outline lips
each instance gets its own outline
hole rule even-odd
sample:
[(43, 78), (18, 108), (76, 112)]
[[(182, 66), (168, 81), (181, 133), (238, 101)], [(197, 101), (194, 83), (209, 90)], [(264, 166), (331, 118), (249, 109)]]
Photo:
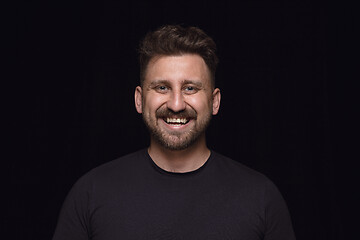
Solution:
[(176, 112), (176, 113), (167, 108), (161, 108), (156, 111), (156, 116), (158, 119), (162, 119), (168, 126), (178, 127), (187, 125), (190, 121), (197, 118), (197, 114), (195, 110), (190, 108), (180, 112)]
[(185, 118), (172, 118), (166, 117), (168, 118), (163, 118), (164, 120), (167, 124), (176, 125), (183, 125), (187, 124), (190, 120), (191, 119)]
[(172, 116), (170, 117), (159, 118), (163, 121), (160, 121), (164, 124), (162, 124), (168, 132), (174, 134), (178, 134), (179, 132), (177, 131), (187, 131), (192, 121), (191, 120), (193, 119), (189, 118)]

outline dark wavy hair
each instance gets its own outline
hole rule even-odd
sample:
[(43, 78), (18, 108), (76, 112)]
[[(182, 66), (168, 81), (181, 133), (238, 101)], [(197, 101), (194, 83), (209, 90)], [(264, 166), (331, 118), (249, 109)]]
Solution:
[(186, 54), (197, 54), (203, 58), (210, 72), (213, 87), (215, 87), (215, 74), (218, 62), (218, 58), (216, 54), (216, 45), (212, 38), (207, 35), (204, 31), (196, 27), (183, 27), (179, 25), (165, 25), (152, 32), (147, 33), (143, 40), (140, 43), (138, 51), (139, 52), (140, 74), (140, 84), (143, 84), (148, 64), (153, 57), (160, 56), (170, 56)]

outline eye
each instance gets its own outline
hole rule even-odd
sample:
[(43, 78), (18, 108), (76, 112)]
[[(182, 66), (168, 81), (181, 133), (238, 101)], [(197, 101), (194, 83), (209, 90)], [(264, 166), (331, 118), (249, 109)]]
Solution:
[(168, 91), (168, 87), (164, 85), (158, 85), (160, 86), (156, 86), (155, 89), (157, 92), (163, 93), (167, 91)]
[(186, 86), (184, 89), (185, 93), (190, 94), (196, 93), (198, 90), (199, 89), (193, 86)]

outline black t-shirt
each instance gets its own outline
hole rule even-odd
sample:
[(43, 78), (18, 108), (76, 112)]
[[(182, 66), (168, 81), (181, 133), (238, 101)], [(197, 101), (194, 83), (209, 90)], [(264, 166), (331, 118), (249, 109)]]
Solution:
[(197, 239), (276, 240), (291, 240), (295, 239), (287, 207), (279, 191), (271, 181), (261, 174), (217, 153), (213, 152), (205, 164), (197, 170), (186, 173), (172, 173), (159, 168), (152, 160), (145, 149), (139, 151), (97, 167), (78, 180), (68, 195), (62, 208), (53, 240), (82, 240), (159, 239), (186, 240)]

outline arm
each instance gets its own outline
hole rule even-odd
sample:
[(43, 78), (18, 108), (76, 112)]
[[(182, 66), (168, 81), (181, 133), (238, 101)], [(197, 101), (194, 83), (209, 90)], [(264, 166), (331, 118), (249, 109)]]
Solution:
[(66, 198), (61, 209), (56, 229), (52, 240), (90, 240), (89, 233), (89, 187), (84, 180), (85, 179), (80, 179), (73, 187)]
[(273, 183), (269, 183), (267, 187), (267, 191), (265, 197), (265, 201), (266, 207), (265, 211), (266, 231), (265, 235), (264, 240), (295, 240), (295, 235), (293, 229), (289, 212), (285, 202), (279, 191)]

